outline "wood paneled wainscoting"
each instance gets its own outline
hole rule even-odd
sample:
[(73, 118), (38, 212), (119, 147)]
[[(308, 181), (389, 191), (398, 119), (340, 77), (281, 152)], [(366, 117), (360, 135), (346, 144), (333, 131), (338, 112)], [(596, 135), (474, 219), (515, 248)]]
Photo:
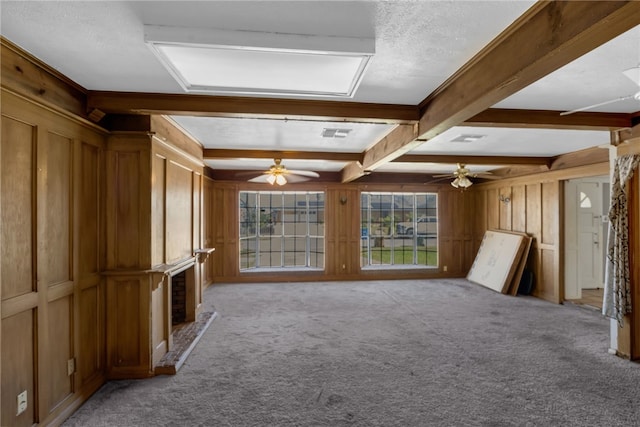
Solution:
[[(105, 381), (105, 288), (100, 272), (104, 266), (104, 235), (101, 224), (104, 201), (102, 197), (102, 152), (106, 137), (105, 131), (78, 118), (44, 107), (3, 88), (2, 93), (2, 131), (0, 155), (0, 223), (1, 331), (0, 335), (1, 365), (2, 426), (30, 426), (37, 423), (56, 424), (62, 421)], [(26, 408), (19, 412), (17, 401), (19, 394), (26, 396)]]
[(526, 266), (533, 272), (535, 279), (534, 296), (556, 303), (561, 303), (564, 296), (562, 269), (563, 269), (563, 225), (560, 221), (563, 217), (563, 180), (590, 176), (607, 175), (609, 171), (609, 163), (600, 163), (592, 165), (577, 167), (474, 185), (471, 191), (475, 197), (474, 220), (474, 237), (476, 252), (486, 230), (501, 230), (527, 233), (534, 238)]
[(177, 130), (171, 121), (165, 117), (137, 116), (114, 119), (115, 126), (127, 129), (112, 132), (107, 141), (106, 158), (106, 212), (107, 252), (105, 273), (107, 293), (107, 370), (109, 378), (140, 378), (154, 375), (154, 368), (160, 360), (172, 347), (171, 276), (185, 270), (189, 271), (186, 290), (187, 306), (185, 321), (194, 321), (201, 307), (203, 267), (195, 253), (202, 248), (202, 150), (199, 144)]

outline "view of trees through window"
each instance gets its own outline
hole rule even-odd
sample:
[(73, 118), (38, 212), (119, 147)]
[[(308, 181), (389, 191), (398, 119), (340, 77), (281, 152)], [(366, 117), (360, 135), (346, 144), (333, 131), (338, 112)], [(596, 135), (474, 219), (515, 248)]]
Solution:
[(239, 195), (240, 255), (240, 269), (296, 267), (301, 268), (324, 268), (324, 192), (293, 192), (241, 191)]
[(437, 237), (438, 233), (437, 194), (431, 193), (390, 193), (362, 192), (361, 197), (361, 267), (404, 265), (411, 265), (431, 267), (437, 267)]

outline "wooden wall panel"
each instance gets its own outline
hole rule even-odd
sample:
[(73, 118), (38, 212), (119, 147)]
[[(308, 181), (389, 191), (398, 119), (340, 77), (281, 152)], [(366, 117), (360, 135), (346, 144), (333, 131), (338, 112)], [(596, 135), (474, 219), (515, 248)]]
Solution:
[[(193, 182), (192, 187), (192, 229), (191, 236), (192, 236), (191, 255), (197, 249), (203, 248), (203, 241), (202, 234), (203, 230), (202, 223), (202, 175), (194, 171), (192, 175)], [(194, 291), (192, 296), (195, 301), (195, 306), (196, 312), (200, 310), (203, 299), (203, 291), (204, 287), (203, 280), (203, 264), (197, 263), (194, 269), (194, 288), (187, 288), (187, 292)]]
[(469, 241), (473, 239), (472, 231), (473, 221), (468, 221), (468, 211), (473, 205), (473, 196), (468, 191), (452, 190), (447, 189), (439, 192), (438, 206), (439, 212), (439, 244), (440, 248), (439, 257), (439, 264), (443, 267), (447, 266), (447, 272), (452, 275), (465, 276), (472, 260), (467, 259), (465, 248), (465, 241)]
[(526, 232), (534, 237), (534, 248), (536, 243), (540, 238), (542, 231), (542, 198), (541, 184), (537, 183), (526, 185), (526, 195), (527, 195), (525, 207), (526, 211)]
[(541, 201), (542, 199), (542, 226), (541, 243), (546, 244), (553, 245), (557, 243), (559, 239), (559, 231), (558, 227), (559, 221), (559, 206), (560, 202), (559, 183), (558, 181), (542, 183), (541, 189), (542, 193)]
[(182, 259), (192, 256), (193, 252), (193, 227), (192, 223), (193, 219), (193, 192), (192, 171), (170, 160), (167, 164), (167, 176), (166, 183), (167, 187), (166, 196), (166, 253), (167, 263), (173, 263)]
[(104, 306), (103, 285), (88, 288), (81, 291), (79, 299), (79, 317), (77, 326), (79, 330), (80, 340), (80, 347), (78, 352), (77, 365), (77, 369), (80, 379), (80, 385), (85, 385), (96, 377), (103, 373), (105, 366), (104, 361), (105, 339), (105, 335), (104, 331), (105, 325), (103, 318), (104, 314)]
[(555, 270), (557, 266), (555, 262), (555, 258), (556, 254), (554, 250), (547, 250), (543, 249), (540, 253), (541, 256), (540, 261), (540, 268), (541, 280), (538, 281), (533, 295), (550, 301), (559, 303), (559, 287), (555, 280)]
[[(75, 117), (57, 112), (9, 92), (2, 88), (2, 136), (0, 152), (2, 223), (2, 257), (2, 321), (0, 339), (2, 351), (2, 425), (30, 425), (34, 422), (56, 425), (104, 382), (104, 362), (89, 382), (81, 383), (76, 375), (67, 376), (67, 361), (73, 358), (80, 363), (91, 350), (100, 355), (105, 352), (104, 322), (91, 324), (92, 329), (83, 334), (74, 327), (77, 319), (81, 324), (87, 315), (104, 316), (99, 307), (84, 307), (82, 298), (75, 299), (83, 290), (100, 286), (101, 260), (104, 256), (101, 220), (101, 154), (105, 141), (105, 133), (94, 126)], [(22, 381), (25, 375), (29, 376), (29, 410), (16, 418), (15, 411), (17, 392), (12, 385)], [(97, 293), (96, 299), (102, 300), (101, 294)], [(84, 341), (89, 336), (94, 342)]]
[(481, 240), (484, 234), (482, 230), (488, 230), (488, 225), (487, 221), (488, 215), (488, 210), (487, 191), (484, 189), (470, 192), (474, 199), (473, 208), (469, 212), (472, 216), (474, 237)]
[(0, 250), (2, 298), (4, 300), (31, 292), (34, 288), (34, 273), (33, 220), (32, 209), (34, 202), (34, 183), (36, 131), (33, 126), (3, 115), (2, 120), (2, 140), (0, 157), (1, 189), (0, 193), (2, 209), (0, 213), (2, 235), (0, 239)]
[(152, 162), (152, 187), (151, 191), (152, 215), (151, 224), (152, 228), (151, 237), (151, 264), (156, 265), (165, 263), (165, 226), (166, 186), (166, 172), (167, 162), (165, 157), (155, 152)]
[[(208, 248), (216, 247), (214, 238), (215, 219), (214, 216), (214, 206), (215, 202), (214, 197), (214, 181), (204, 176), (203, 181), (203, 211), (202, 225), (203, 229), (203, 247)], [(203, 278), (202, 282), (205, 287), (213, 283), (214, 279), (214, 261), (222, 251), (218, 252), (217, 247), (216, 252), (211, 255), (204, 264), (203, 271)]]
[(192, 233), (191, 232), (193, 241), (191, 245), (193, 249), (203, 248), (202, 233), (202, 175), (196, 172), (192, 173), (193, 184), (192, 185), (192, 220), (191, 220), (193, 228)]
[[(36, 359), (34, 343), (35, 339), (35, 314), (33, 310), (27, 310), (13, 316), (3, 318), (1, 328), (2, 345), (1, 360), (3, 374), (1, 388), (1, 394), (3, 398), (0, 425), (5, 426), (32, 426), (36, 420), (37, 409), (34, 391), (35, 376), (34, 367), (36, 363)], [(27, 410), (17, 417), (17, 395), (27, 390), (28, 402)]]
[(489, 230), (495, 230), (500, 228), (499, 192), (499, 188), (490, 188), (486, 190), (487, 210), (487, 226)]
[(117, 338), (113, 354), (110, 361), (112, 365), (119, 367), (138, 367), (142, 363), (141, 358), (141, 348), (140, 344), (141, 338), (140, 320), (139, 318), (141, 310), (140, 285), (139, 281), (134, 279), (129, 280), (124, 279), (111, 281), (109, 291), (113, 293), (112, 298), (115, 300), (108, 315), (114, 317), (114, 321), (115, 329), (113, 333)]
[(501, 198), (511, 197), (511, 193), (512, 191), (511, 187), (502, 187), (497, 190), (498, 194), (497, 199), (489, 203), (495, 203), (498, 205), (499, 219), (499, 229), (512, 231), (512, 204), (500, 201)]
[(39, 209), (43, 214), (45, 224), (41, 224), (46, 231), (47, 252), (46, 263), (46, 285), (52, 285), (71, 280), (72, 273), (71, 254), (71, 242), (72, 238), (71, 229), (73, 220), (72, 209), (72, 189), (73, 141), (69, 138), (50, 132), (47, 135), (46, 148), (47, 158), (46, 181), (46, 189), (44, 189), (44, 209)]
[(46, 373), (49, 386), (45, 391), (48, 410), (49, 413), (70, 396), (73, 390), (72, 376), (68, 376), (67, 363), (73, 356), (72, 342), (73, 338), (72, 310), (73, 304), (71, 295), (56, 300), (49, 303), (47, 308), (48, 312), (47, 331), (50, 342), (56, 344), (49, 346), (46, 359), (48, 368)]
[(511, 188), (510, 203), (512, 215), (511, 227), (511, 231), (522, 232), (526, 232), (527, 217), (526, 202), (527, 202), (526, 189), (525, 185), (516, 185)]
[(168, 316), (169, 314), (167, 308), (167, 296), (165, 293), (167, 286), (169, 286), (166, 279), (151, 295), (151, 307), (152, 315), (154, 320), (151, 326), (151, 336), (153, 352), (153, 365), (155, 366), (162, 356), (169, 350), (168, 346), (167, 337), (165, 336), (166, 326), (171, 320)]
[[(326, 274), (332, 276), (346, 276), (360, 273), (360, 236), (361, 232), (360, 225), (360, 194), (355, 188), (327, 189), (325, 195), (325, 268)], [(329, 213), (333, 213), (331, 221), (327, 219)]]
[(113, 231), (115, 235), (115, 258), (113, 262), (115, 268), (123, 268), (121, 269), (140, 267), (141, 240), (138, 236), (140, 227), (139, 218), (141, 214), (141, 185), (140, 180), (145, 178), (140, 173), (141, 154), (137, 152), (117, 152), (115, 156), (115, 166), (116, 180), (114, 197), (117, 197), (116, 226)]
[(85, 142), (81, 143), (80, 163), (80, 172), (78, 182), (79, 192), (78, 251), (79, 261), (77, 266), (80, 277), (98, 273), (100, 269), (100, 245), (103, 240), (100, 234), (100, 201), (99, 196), (102, 192), (100, 186), (100, 150), (97, 146)]
[(237, 188), (235, 184), (228, 185), (216, 183), (213, 192), (214, 199), (213, 206), (212, 215), (214, 226), (213, 234), (214, 236), (214, 247), (216, 247), (216, 252), (214, 256), (214, 276), (217, 280), (223, 278), (223, 280), (233, 277), (237, 277), (239, 273), (239, 263), (238, 256), (239, 252), (238, 233), (238, 228), (234, 225), (238, 223), (238, 199)]

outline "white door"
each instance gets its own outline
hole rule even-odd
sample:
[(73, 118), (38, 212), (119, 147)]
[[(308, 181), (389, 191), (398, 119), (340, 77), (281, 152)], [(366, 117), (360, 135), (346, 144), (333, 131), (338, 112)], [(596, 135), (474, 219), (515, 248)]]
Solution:
[(578, 192), (577, 227), (577, 235), (578, 239), (577, 252), (578, 267), (577, 271), (579, 288), (586, 289), (603, 288), (603, 266), (602, 247), (604, 243), (602, 237), (602, 184), (595, 182), (579, 182), (577, 188)]

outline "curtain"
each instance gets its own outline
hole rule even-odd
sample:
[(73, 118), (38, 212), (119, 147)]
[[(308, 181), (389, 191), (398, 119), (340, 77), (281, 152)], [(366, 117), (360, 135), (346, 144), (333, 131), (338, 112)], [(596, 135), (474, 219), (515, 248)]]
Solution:
[(602, 313), (606, 316), (617, 320), (621, 327), (625, 315), (631, 312), (628, 228), (628, 183), (640, 161), (640, 155), (626, 155), (617, 158), (615, 162), (611, 192), (611, 201), (609, 213), (609, 232), (607, 246), (607, 260), (606, 267), (604, 297)]

